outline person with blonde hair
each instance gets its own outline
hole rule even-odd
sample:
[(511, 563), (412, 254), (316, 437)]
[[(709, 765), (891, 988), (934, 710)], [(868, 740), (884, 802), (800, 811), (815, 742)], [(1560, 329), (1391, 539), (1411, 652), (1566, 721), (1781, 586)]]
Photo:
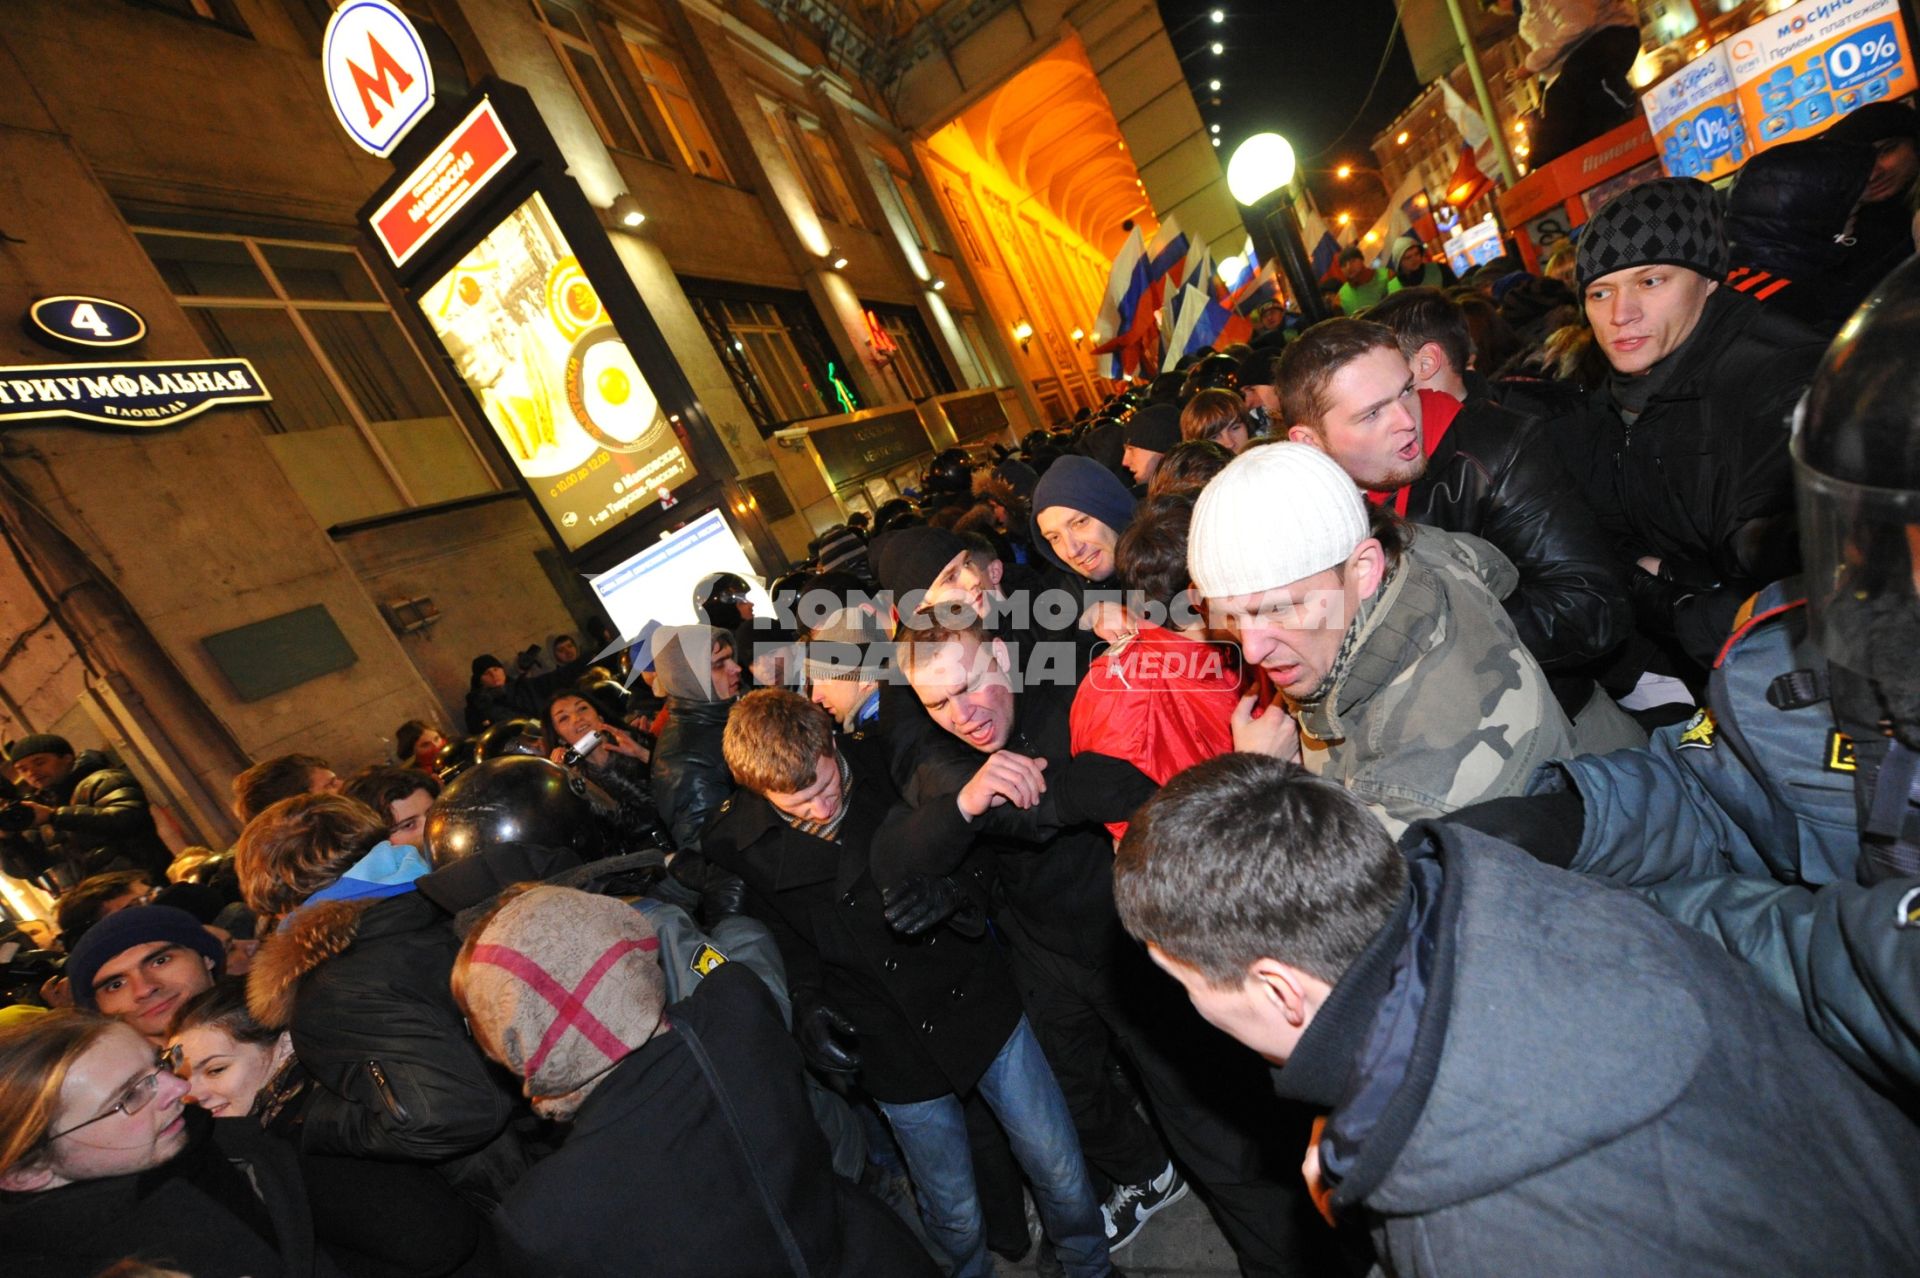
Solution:
[(963, 1099), (976, 1093), (997, 1118), (1032, 1186), (1036, 1210), (1067, 1274), (1096, 1278), (1111, 1271), (1103, 1221), (1067, 1103), (1026, 1018), (1006, 958), (986, 929), (986, 856), (977, 852), (949, 875), (908, 874), (883, 893), (869, 866), (873, 838), (896, 799), (883, 746), (872, 737), (837, 736), (822, 709), (788, 690), (749, 692), (736, 707), (723, 739), (727, 762), (740, 783), (703, 844), (708, 857), (746, 880), (748, 908), (772, 930), (786, 963), (802, 1055), (822, 1075), (859, 1083), (886, 1119), (907, 1161), (924, 1223), (962, 1278), (990, 1274), (991, 1266)]
[(0, 1030), (0, 1223), (9, 1271), (44, 1278), (88, 1278), (128, 1255), (161, 1256), (198, 1278), (290, 1278), (339, 1273), (315, 1248), (304, 1188), (291, 1148), (243, 1125), (217, 1124), (184, 1103), (188, 1087), (157, 1059), (153, 1047), (126, 1025), (78, 1011), (59, 1011)]

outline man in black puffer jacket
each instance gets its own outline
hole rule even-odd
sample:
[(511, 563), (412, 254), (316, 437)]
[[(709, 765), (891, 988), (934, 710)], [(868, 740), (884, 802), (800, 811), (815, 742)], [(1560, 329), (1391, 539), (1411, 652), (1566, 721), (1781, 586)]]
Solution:
[(1817, 335), (1721, 283), (1728, 271), (1728, 250), (1713, 189), (1694, 179), (1663, 178), (1637, 186), (1605, 205), (1582, 233), (1576, 263), (1589, 322), (1615, 372), (1579, 430), (1554, 432), (1573, 478), (1583, 485), (1627, 572), (1640, 631), (1664, 648), (1680, 674), (1697, 684), (1724, 640), (1740, 602), (1767, 583), (1798, 571), (1793, 488), (1788, 452), (1789, 418), (1824, 349)]
[(1726, 224), (1731, 266), (1727, 286), (1799, 321), (1826, 338), (1836, 333), (1873, 281), (1848, 279), (1854, 224), (1875, 165), (1872, 146), (1831, 142), (1824, 137), (1776, 147), (1755, 156), (1741, 169), (1727, 197)]
[(172, 857), (156, 831), (143, 789), (128, 771), (114, 766), (105, 753), (90, 750), (77, 755), (67, 739), (53, 734), (32, 734), (10, 744), (6, 757), (16, 780), (27, 793), (20, 807), (33, 818), (29, 828), (0, 835), (0, 864), (8, 874), (25, 879), (48, 879), (61, 890), (93, 875), (119, 870), (140, 870), (160, 882)]
[(1465, 318), (1458, 305), (1433, 288), (1402, 290), (1370, 312), (1370, 320), (1336, 319), (1317, 325), (1291, 345), (1281, 360), (1282, 410), (1290, 440), (1326, 451), (1373, 498), (1413, 522), (1485, 538), (1513, 562), (1521, 583), (1502, 601), (1519, 637), (1552, 680), (1555, 694), (1573, 725), (1579, 754), (1645, 744), (1644, 734), (1596, 686), (1588, 671), (1631, 634), (1632, 618), (1622, 575), (1608, 543), (1535, 421), (1468, 392), (1461, 371), (1470, 349)]

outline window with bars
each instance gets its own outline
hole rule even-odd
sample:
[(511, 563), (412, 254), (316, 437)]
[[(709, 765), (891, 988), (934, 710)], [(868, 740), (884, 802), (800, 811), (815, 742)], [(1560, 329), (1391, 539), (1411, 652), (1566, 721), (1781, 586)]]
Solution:
[(135, 234), (212, 354), (251, 359), (273, 399), (256, 406), (270, 450), (322, 527), (499, 489), (498, 481), (353, 248), (339, 244), (138, 227)]
[(558, 0), (531, 0), (534, 12), (601, 137), (609, 147), (658, 159), (669, 154), (653, 121), (643, 112), (629, 108), (603, 62), (592, 16)]
[(882, 374), (895, 381), (908, 398), (916, 401), (955, 390), (952, 381), (919, 314), (910, 308), (863, 302), (867, 313), (892, 341), (893, 355)]
[(690, 88), (685, 73), (675, 54), (651, 36), (623, 30), (622, 39), (639, 79), (664, 122), (686, 167), (696, 174), (731, 184), (733, 180)]
[(830, 340), (804, 295), (682, 279), (683, 288), (710, 341), (763, 437), (794, 421), (846, 412), (859, 407), (845, 369), (839, 366)]

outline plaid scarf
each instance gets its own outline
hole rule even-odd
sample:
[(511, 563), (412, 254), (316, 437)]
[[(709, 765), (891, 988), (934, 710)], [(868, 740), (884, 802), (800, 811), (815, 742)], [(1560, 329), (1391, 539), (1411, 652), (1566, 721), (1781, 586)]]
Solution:
[(854, 778), (849, 764), (843, 754), (836, 750), (835, 757), (840, 779), (841, 800), (833, 816), (823, 821), (817, 821), (796, 817), (779, 809), (775, 809), (796, 831), (828, 841), (838, 842), (838, 832), (851, 806), (854, 783)]

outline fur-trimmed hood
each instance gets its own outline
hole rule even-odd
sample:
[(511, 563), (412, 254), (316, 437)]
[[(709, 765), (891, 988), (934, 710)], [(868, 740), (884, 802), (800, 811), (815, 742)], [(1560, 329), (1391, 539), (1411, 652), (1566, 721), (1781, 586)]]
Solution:
[(259, 947), (247, 977), (247, 996), (250, 1013), (264, 1027), (275, 1030), (288, 1029), (301, 980), (329, 960), (344, 952), (358, 935), (363, 917), (377, 899), (323, 902), (303, 909), (289, 918)]
[(623, 874), (659, 870), (664, 860), (656, 848), (584, 864), (571, 849), (503, 842), (416, 879), (413, 892), (385, 898), (324, 902), (304, 907), (288, 918), (259, 948), (247, 977), (249, 1011), (265, 1028), (289, 1029), (300, 987), (305, 978), (361, 940), (418, 930), (444, 921), (460, 936), (500, 893), (514, 884), (542, 882), (592, 891)]

